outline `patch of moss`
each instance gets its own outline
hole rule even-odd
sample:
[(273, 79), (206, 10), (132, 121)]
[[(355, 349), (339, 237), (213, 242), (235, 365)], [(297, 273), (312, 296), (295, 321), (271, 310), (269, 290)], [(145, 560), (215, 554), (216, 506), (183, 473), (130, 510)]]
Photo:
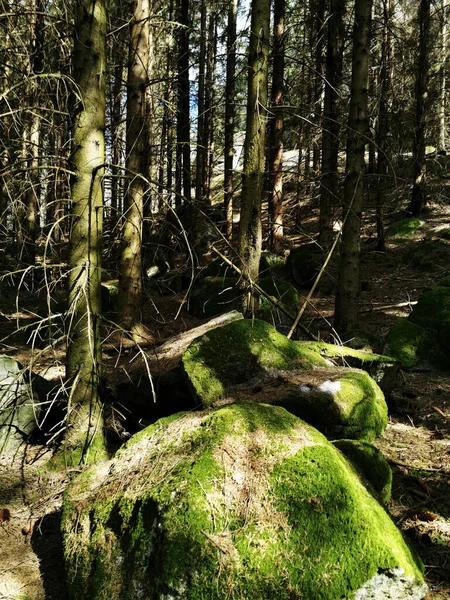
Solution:
[(56, 472), (82, 465), (88, 466), (109, 458), (102, 432), (97, 432), (90, 444), (89, 450), (86, 454), (81, 447), (67, 449), (62, 446), (58, 449), (50, 460), (46, 463), (45, 467), (47, 470)]
[(209, 318), (219, 314), (232, 310), (237, 310), (241, 307), (242, 299), (242, 291), (237, 285), (237, 279), (234, 277), (226, 277), (218, 276), (216, 277), (206, 276), (192, 287), (189, 299), (189, 312), (195, 316), (202, 318)]
[(183, 365), (196, 396), (206, 408), (226, 395), (230, 386), (242, 383), (269, 369), (281, 369), (285, 370), (302, 369), (328, 365), (327, 361), (311, 348), (301, 346), (282, 335), (273, 327), (264, 321), (256, 320), (240, 320), (212, 331), (200, 338), (193, 341), (183, 356)]
[(384, 351), (394, 357), (406, 368), (414, 368), (427, 370), (432, 369), (446, 370), (450, 368), (450, 355), (438, 344), (437, 334), (422, 327), (405, 318), (400, 318), (395, 321), (393, 326), (387, 336)]
[(389, 464), (380, 450), (368, 442), (344, 439), (335, 441), (333, 443), (353, 465), (364, 481), (368, 482), (369, 486), (369, 491), (373, 491), (376, 498), (384, 504), (388, 502), (391, 496), (392, 486), (392, 471)]
[(423, 221), (413, 217), (400, 220), (393, 223), (387, 228), (386, 234), (388, 237), (407, 238), (415, 234), (419, 228), (423, 226), (424, 221)]
[(388, 356), (376, 354), (370, 351), (356, 349), (346, 346), (342, 346), (323, 342), (303, 341), (295, 342), (303, 347), (307, 347), (317, 352), (321, 355), (329, 358), (350, 359), (356, 359), (360, 365), (377, 363), (380, 362), (395, 362), (396, 359)]
[(261, 256), (259, 269), (260, 277), (265, 278), (274, 278), (283, 279), (286, 274), (286, 260), (284, 256), (280, 256), (276, 254), (269, 252), (263, 252)]
[(348, 437), (354, 439), (361, 439), (372, 440), (381, 435), (387, 425), (388, 419), (387, 406), (381, 389), (367, 373), (360, 371), (344, 371), (340, 379), (341, 387), (335, 396), (335, 400), (340, 408), (344, 424), (343, 431), (343, 437)]
[[(275, 468), (271, 476), (271, 489), (275, 499), (275, 507), (287, 515), (290, 532), (286, 549), (290, 559), (286, 566), (294, 588), (301, 582), (302, 598), (332, 600), (349, 597), (349, 590), (355, 590), (379, 571), (396, 567), (403, 568), (407, 576), (422, 579), (422, 569), (415, 562), (401, 535), (379, 504), (370, 502), (368, 492), (355, 477), (350, 466), (336, 456), (327, 445), (316, 445), (304, 449)], [(368, 503), (372, 508), (366, 513)]]
[(147, 434), (107, 465), (93, 467), (90, 481), (73, 481), (66, 492), (63, 509), (63, 527), (66, 566), (71, 600), (130, 600), (147, 597), (150, 590), (153, 599), (181, 598), (188, 600), (236, 600), (259, 598), (328, 600), (349, 596), (380, 569), (399, 567), (408, 575), (422, 580), (421, 571), (389, 517), (367, 492), (344, 459), (321, 434), (280, 408), (248, 403), (192, 414), (146, 430)]
[(450, 257), (450, 248), (447, 240), (441, 239), (436, 239), (438, 240), (416, 244), (405, 253), (404, 257), (404, 261), (410, 264), (418, 270), (432, 272), (443, 269), (441, 267), (447, 268)]
[(420, 297), (417, 304), (407, 319), (417, 325), (424, 328), (435, 331), (438, 342), (446, 349), (450, 351), (450, 291), (448, 287), (438, 285), (423, 293)]

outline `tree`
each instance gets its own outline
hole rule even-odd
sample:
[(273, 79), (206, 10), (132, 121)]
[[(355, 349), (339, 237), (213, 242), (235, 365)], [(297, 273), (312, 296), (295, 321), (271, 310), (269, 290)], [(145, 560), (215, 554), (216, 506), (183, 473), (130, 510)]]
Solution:
[(236, 53), (237, 31), (237, 20), (238, 0), (229, 0), (227, 32), (227, 58), (226, 65), (225, 110), (224, 151), (225, 155), (224, 174), (224, 198), (226, 217), (226, 230), (227, 238), (231, 241), (233, 226), (233, 177), (234, 143), (235, 115), (236, 111), (235, 101), (236, 85)]
[(269, 191), (269, 201), (270, 245), (272, 250), (276, 252), (280, 251), (283, 234), (283, 200), (282, 196), (283, 186), (282, 172), (283, 168), (283, 142), (284, 120), (283, 98), (284, 88), (284, 68), (285, 58), (284, 54), (285, 40), (284, 22), (285, 10), (285, 0), (274, 0), (273, 70), (272, 81), (272, 117), (270, 131), (270, 144), (271, 156), (270, 167), (271, 183)]
[(332, 207), (338, 197), (338, 158), (340, 141), (339, 100), (342, 77), (344, 40), (345, 36), (344, 20), (346, 0), (329, 0), (329, 12), (327, 22), (327, 40), (324, 101), (322, 140), (322, 153), (320, 203), (320, 215), (319, 219), (320, 233), (319, 243), (324, 250), (328, 250), (333, 240)]
[(368, 126), (368, 88), (372, 0), (355, 0), (355, 12), (353, 34), (352, 69), (346, 160), (346, 175), (343, 192), (343, 205), (344, 219), (340, 252), (340, 262), (338, 286), (335, 302), (335, 316), (334, 325), (339, 334), (347, 335), (355, 325), (357, 321), (360, 285), (359, 269), (360, 253), (360, 238), (363, 192), (363, 178), (365, 170), (365, 160), (364, 156)]
[(177, 140), (176, 163), (176, 202), (177, 206), (181, 205), (182, 196), (187, 202), (191, 202), (191, 171), (190, 148), (190, 94), (189, 71), (189, 56), (190, 52), (189, 48), (190, 34), (189, 3), (185, 0), (178, 0), (178, 70), (177, 93)]
[(421, 0), (418, 13), (419, 31), (419, 49), (417, 63), (415, 98), (416, 102), (415, 113), (415, 127), (413, 149), (413, 184), (411, 201), (408, 209), (413, 216), (419, 216), (427, 204), (426, 191), (426, 150), (425, 139), (428, 105), (428, 93), (430, 42), (430, 6), (431, 0)]
[(130, 332), (136, 340), (145, 339), (145, 333), (141, 325), (142, 281), (142, 247), (144, 196), (146, 185), (146, 146), (147, 132), (146, 89), (148, 82), (150, 0), (134, 0), (134, 14), (130, 30), (130, 45), (127, 86), (126, 173), (128, 182), (125, 195), (124, 210), (123, 243), (120, 268), (119, 305), (121, 322), (124, 328)]
[(76, 0), (75, 7), (73, 74), (77, 96), (72, 118), (73, 122), (71, 163), (74, 174), (71, 187), (72, 216), (69, 253), (69, 325), (66, 366), (67, 384), (70, 390), (64, 446), (66, 460), (72, 464), (85, 463), (98, 459), (104, 452), (102, 407), (100, 396), (100, 385), (102, 373), (100, 326), (101, 306), (101, 247), (103, 216), (103, 200), (102, 177), (105, 158), (104, 131), (105, 127), (106, 35), (108, 12), (108, 0)]
[(244, 161), (242, 175), (241, 211), (239, 230), (239, 253), (244, 265), (245, 272), (253, 281), (258, 279), (262, 240), (261, 208), (264, 183), (264, 169), (265, 139), (267, 112), (267, 95), (269, 44), (270, 0), (253, 0), (251, 8), (251, 22), (249, 46), (246, 133), (244, 145)]

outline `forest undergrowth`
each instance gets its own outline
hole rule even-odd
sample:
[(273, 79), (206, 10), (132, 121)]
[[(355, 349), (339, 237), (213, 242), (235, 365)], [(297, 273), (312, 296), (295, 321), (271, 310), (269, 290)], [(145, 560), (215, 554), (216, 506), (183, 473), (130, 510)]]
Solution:
[[(388, 400), (390, 419), (386, 432), (377, 444), (391, 464), (394, 474), (393, 493), (387, 509), (416, 549), (424, 564), (430, 589), (429, 598), (438, 599), (450, 598), (450, 379), (447, 372), (400, 372), (396, 386)], [(77, 471), (51, 473), (43, 467), (51, 455), (50, 448), (38, 445), (23, 446), (13, 460), (0, 461), (0, 600), (65, 600), (66, 596), (61, 539), (59, 532), (60, 510), (64, 488)], [(373, 349), (381, 353), (386, 334), (397, 316), (407, 316), (422, 290), (449, 273), (450, 246), (441, 248), (428, 262), (411, 255), (411, 249), (433, 240), (440, 229), (448, 226), (450, 219), (450, 185), (440, 179), (431, 190), (431, 202), (420, 228), (409, 238), (388, 238), (387, 253), (373, 252), (375, 233), (371, 206), (365, 215), (362, 261), (362, 290), (360, 312), (362, 328), (373, 336)], [(33, 348), (26, 325), (33, 316), (45, 314), (47, 297), (23, 286), (17, 296), (17, 285), (3, 286), (2, 311), (2, 336), (8, 353), (25, 365), (32, 363), (33, 371), (51, 380), (62, 380), (64, 369), (64, 344), (43, 351)], [(145, 322), (158, 346), (172, 336), (202, 323), (187, 312), (183, 294), (148, 297), (144, 310)], [(287, 203), (286, 248), (309, 241), (317, 231), (317, 210), (307, 203), (300, 207), (301, 226), (296, 225), (299, 212)], [(315, 295), (305, 315), (304, 324), (325, 340), (345, 343), (349, 340), (336, 340), (329, 327), (333, 317), (334, 295)], [(132, 363), (138, 351), (134, 348), (125, 349), (113, 343), (106, 343), (103, 356), (106, 378), (119, 367)], [(399, 187), (392, 205), (398, 207), (402, 192)], [(400, 213), (392, 211), (390, 219), (395, 220)]]

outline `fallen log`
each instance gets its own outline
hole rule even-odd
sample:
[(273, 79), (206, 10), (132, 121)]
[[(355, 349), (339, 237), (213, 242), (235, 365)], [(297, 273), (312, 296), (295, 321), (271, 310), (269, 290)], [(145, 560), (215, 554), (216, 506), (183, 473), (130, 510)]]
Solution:
[(184, 353), (192, 341), (212, 330), (230, 323), (244, 318), (241, 312), (235, 311), (231, 311), (222, 315), (218, 316), (199, 326), (179, 334), (171, 338), (160, 346), (153, 349), (143, 348), (138, 348), (138, 354), (134, 356), (127, 364), (117, 368), (106, 374), (106, 378), (109, 386), (116, 387), (122, 383), (133, 381), (137, 378), (144, 376), (152, 377), (169, 371), (175, 368), (180, 361)]

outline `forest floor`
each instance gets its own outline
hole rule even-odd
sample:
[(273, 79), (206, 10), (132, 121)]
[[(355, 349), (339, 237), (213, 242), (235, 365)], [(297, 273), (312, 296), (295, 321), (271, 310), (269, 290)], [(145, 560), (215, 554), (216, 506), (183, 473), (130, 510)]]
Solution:
[[(426, 576), (430, 589), (429, 598), (438, 599), (450, 598), (450, 378), (448, 372), (414, 372), (400, 371), (396, 388), (388, 399), (390, 418), (385, 434), (377, 443), (391, 464), (394, 476), (392, 499), (387, 507), (394, 520), (410, 540), (425, 565)], [(59, 526), (62, 497), (66, 485), (77, 472), (51, 473), (44, 466), (51, 454), (50, 448), (38, 445), (27, 445), (12, 460), (2, 457), (0, 464), (0, 600), (66, 600), (66, 593)], [(433, 240), (441, 227), (450, 227), (450, 184), (437, 178), (431, 189), (432, 202), (417, 233), (406, 239), (389, 239), (387, 253), (370, 251), (374, 237), (373, 210), (369, 209), (365, 218), (362, 266), (361, 324), (363, 329), (374, 336), (374, 351), (382, 351), (384, 338), (396, 318), (408, 315), (412, 308), (406, 304), (417, 300), (423, 289), (450, 273), (450, 247), (440, 246), (427, 262), (411, 254), (411, 249)], [(9, 353), (26, 366), (32, 361), (32, 370), (55, 382), (63, 377), (64, 345), (40, 353), (32, 349), (28, 332), (21, 329), (33, 315), (45, 313), (46, 295), (38, 295), (35, 290), (23, 288), (17, 297), (17, 285), (3, 286), (1, 311), (8, 319), (2, 323), (2, 337), (15, 330), (0, 351)], [(202, 323), (187, 313), (181, 294), (151, 298), (144, 313), (157, 346), (174, 335)], [(317, 208), (311, 209), (306, 203), (300, 207), (301, 227), (295, 224), (296, 209), (287, 205), (286, 247), (309, 241), (317, 231)], [(306, 314), (305, 324), (327, 341), (334, 341), (327, 321), (333, 317), (333, 296), (317, 294)], [(132, 363), (137, 351), (118, 349), (104, 353), (105, 372), (112, 372), (119, 364)], [(386, 205), (392, 220), (408, 200), (408, 186), (399, 184)]]

